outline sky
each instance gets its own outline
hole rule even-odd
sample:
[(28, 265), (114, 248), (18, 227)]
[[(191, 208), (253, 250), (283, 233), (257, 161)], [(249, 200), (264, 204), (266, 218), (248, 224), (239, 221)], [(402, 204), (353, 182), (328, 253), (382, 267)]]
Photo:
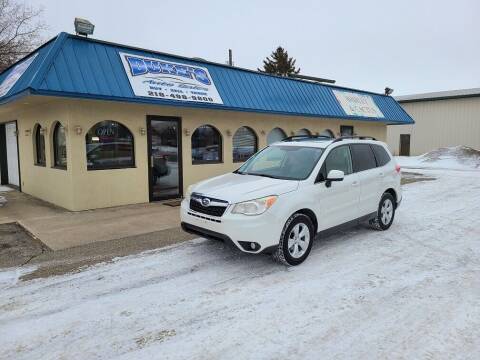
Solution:
[(135, 1), (109, 0), (24, 0), (28, 4), (44, 7), (43, 17), (48, 26), (44, 39), (51, 38), (61, 31), (74, 32), (73, 20), (76, 16), (86, 18), (95, 24), (94, 38), (190, 57), (198, 57), (211, 61), (225, 63), (228, 58), (228, 49), (233, 49), (234, 65), (254, 69), (262, 66), (262, 60), (280, 45), (286, 49), (301, 69), (301, 74), (334, 79), (338, 85), (380, 92), (387, 86), (394, 89), (394, 96), (425, 92), (480, 87), (480, 20), (480, 0), (399, 0), (395, 1), (375, 0), (261, 1), (245, 0), (241, 1), (139, 0)]

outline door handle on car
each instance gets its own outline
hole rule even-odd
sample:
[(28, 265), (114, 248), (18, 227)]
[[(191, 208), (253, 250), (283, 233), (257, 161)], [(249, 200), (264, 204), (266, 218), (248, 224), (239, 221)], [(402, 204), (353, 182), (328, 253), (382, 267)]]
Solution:
[(383, 172), (379, 174), (379, 177), (384, 177), (385, 174)]
[(358, 186), (359, 184), (359, 182), (358, 181), (354, 181), (353, 183), (352, 181), (352, 186)]

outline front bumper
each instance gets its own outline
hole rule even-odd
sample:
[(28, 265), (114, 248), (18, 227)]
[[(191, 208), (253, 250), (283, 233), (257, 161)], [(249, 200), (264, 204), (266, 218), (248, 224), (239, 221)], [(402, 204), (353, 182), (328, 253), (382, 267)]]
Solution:
[(193, 211), (189, 207), (188, 200), (183, 200), (181, 207), (181, 224), (184, 231), (207, 238), (211, 238), (223, 241), (234, 245), (243, 252), (256, 253), (269, 252), (278, 245), (283, 223), (282, 219), (277, 219), (274, 212), (267, 211), (261, 215), (255, 216), (247, 216), (239, 214), (231, 214), (231, 204), (220, 218)]

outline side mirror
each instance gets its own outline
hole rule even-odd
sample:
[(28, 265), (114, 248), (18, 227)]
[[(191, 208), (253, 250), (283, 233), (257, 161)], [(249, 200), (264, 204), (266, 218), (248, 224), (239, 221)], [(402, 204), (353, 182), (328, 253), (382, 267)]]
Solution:
[(345, 176), (343, 171), (337, 170), (330, 170), (330, 171), (327, 176), (326, 183), (325, 182), (326, 187), (330, 187), (331, 186), (331, 182), (336, 181), (343, 181)]

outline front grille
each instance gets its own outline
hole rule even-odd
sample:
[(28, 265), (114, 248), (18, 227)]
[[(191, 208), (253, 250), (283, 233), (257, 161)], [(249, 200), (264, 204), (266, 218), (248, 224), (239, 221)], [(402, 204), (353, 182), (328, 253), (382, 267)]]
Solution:
[[(228, 205), (228, 202), (221, 200), (216, 199), (207, 197), (197, 194), (192, 194), (190, 201), (190, 209), (197, 212), (213, 216), (220, 217), (223, 215)], [(209, 199), (210, 204), (207, 206), (202, 205), (202, 199)]]

